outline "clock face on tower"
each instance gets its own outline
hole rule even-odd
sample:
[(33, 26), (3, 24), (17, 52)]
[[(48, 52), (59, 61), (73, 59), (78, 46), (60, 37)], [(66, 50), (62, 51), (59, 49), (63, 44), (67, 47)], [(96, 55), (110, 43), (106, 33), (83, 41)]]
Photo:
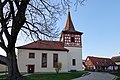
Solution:
[(77, 34), (65, 34), (64, 37), (64, 46), (67, 47), (81, 47), (81, 35)]

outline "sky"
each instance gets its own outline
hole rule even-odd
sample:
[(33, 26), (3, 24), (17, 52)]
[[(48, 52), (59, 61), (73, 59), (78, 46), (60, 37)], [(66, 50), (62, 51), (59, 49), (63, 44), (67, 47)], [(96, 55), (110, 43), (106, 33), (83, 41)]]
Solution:
[[(84, 6), (78, 6), (76, 11), (72, 5), (70, 11), (71, 12), (71, 16), (75, 29), (79, 31), (83, 32), (82, 38), (83, 50), (83, 59), (86, 59), (87, 56), (91, 56), (102, 57), (111, 58), (113, 56), (119, 56), (120, 48), (120, 0), (87, 0), (84, 4)], [(67, 15), (64, 15), (61, 19), (58, 24), (60, 26), (61, 30), (65, 27), (66, 19), (67, 19)]]
[[(74, 26), (77, 31), (83, 32), (82, 39), (82, 44), (83, 48), (82, 51), (83, 59), (84, 59), (88, 56), (104, 57), (111, 58), (113, 56), (119, 56), (120, 48), (120, 0), (86, 0), (86, 3), (85, 1), (84, 6), (81, 6), (79, 5), (76, 10), (74, 6), (73, 8), (73, 4), (69, 6), (71, 6), (70, 10), (71, 16)], [(61, 32), (64, 28), (66, 23), (67, 18), (67, 14), (62, 16), (61, 16), (59, 20), (58, 21), (57, 25), (60, 29)], [(26, 41), (20, 37), (19, 37), (17, 42), (16, 45), (21, 45), (26, 44)]]

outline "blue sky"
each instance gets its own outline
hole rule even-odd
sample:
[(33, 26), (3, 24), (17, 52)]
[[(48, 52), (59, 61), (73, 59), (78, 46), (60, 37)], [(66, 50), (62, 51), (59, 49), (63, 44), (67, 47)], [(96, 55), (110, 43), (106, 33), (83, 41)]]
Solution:
[[(79, 6), (77, 7), (77, 11), (75, 11), (75, 6), (74, 8), (72, 3), (71, 6), (71, 17), (76, 30), (80, 31), (84, 33), (82, 37), (83, 45), (83, 58), (84, 60), (87, 56), (91, 56), (106, 57), (111, 58), (113, 56), (120, 55), (119, 53), (120, 51), (120, 17), (120, 0), (87, 0), (84, 4), (84, 6)], [(67, 14), (65, 15), (63, 15), (58, 22), (57, 25), (60, 29), (62, 31), (65, 26), (65, 25), (67, 18)], [(19, 45), (26, 44), (26, 40), (25, 42), (23, 38), (22, 40), (20, 36), (16, 45)]]
[[(73, 23), (76, 29), (76, 30), (80, 31), (84, 33), (82, 37), (83, 45), (83, 58), (84, 60), (87, 56), (91, 56), (106, 57), (111, 58), (113, 56), (120, 55), (119, 53), (120, 51), (120, 17), (120, 0), (87, 0), (84, 4), (84, 6), (79, 6), (77, 7), (77, 11), (75, 11), (75, 6), (74, 8), (71, 4), (71, 15)], [(66, 19), (67, 19), (67, 15), (64, 15), (58, 22), (58, 26), (59, 26), (61, 30), (65, 27)]]

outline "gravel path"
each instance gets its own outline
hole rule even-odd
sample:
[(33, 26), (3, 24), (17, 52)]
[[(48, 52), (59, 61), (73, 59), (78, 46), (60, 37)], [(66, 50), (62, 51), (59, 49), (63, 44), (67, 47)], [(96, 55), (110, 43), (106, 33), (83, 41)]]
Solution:
[(115, 76), (111, 74), (102, 72), (90, 72), (91, 74), (78, 78), (74, 79), (71, 80), (116, 80), (117, 76)]

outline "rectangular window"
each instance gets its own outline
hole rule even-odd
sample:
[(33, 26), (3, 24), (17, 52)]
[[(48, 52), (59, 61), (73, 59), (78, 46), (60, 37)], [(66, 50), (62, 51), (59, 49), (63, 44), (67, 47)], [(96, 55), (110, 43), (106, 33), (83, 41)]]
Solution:
[(55, 64), (58, 63), (58, 54), (53, 54), (53, 67), (55, 67)]
[(47, 67), (47, 53), (42, 53), (42, 66), (40, 67), (45, 68)]
[(73, 37), (71, 37), (71, 42), (75, 42), (75, 38)]
[(29, 53), (29, 58), (35, 58), (35, 53)]
[(75, 66), (76, 64), (76, 59), (72, 59), (72, 65)]

